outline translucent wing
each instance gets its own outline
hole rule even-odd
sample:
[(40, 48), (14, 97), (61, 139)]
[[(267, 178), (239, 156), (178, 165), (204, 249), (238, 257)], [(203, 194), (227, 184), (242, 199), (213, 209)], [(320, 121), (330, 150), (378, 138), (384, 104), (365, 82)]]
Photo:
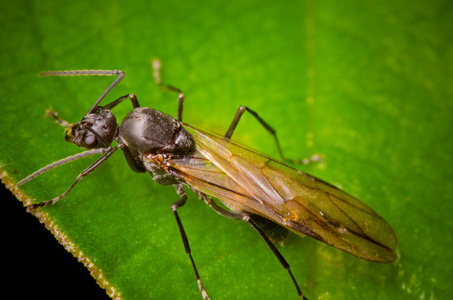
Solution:
[(387, 222), (372, 209), (354, 197), (319, 179), (285, 165), (271, 158), (233, 142), (226, 141), (221, 137), (198, 129), (190, 125), (184, 124), (185, 128), (191, 132), (197, 144), (197, 151), (190, 157), (179, 158), (170, 160), (169, 171), (183, 178), (195, 189), (219, 199), (232, 210), (240, 210), (260, 215), (273, 221), (301, 235), (307, 235), (339, 249), (366, 260), (380, 262), (393, 262), (396, 258), (394, 251), (397, 246), (397, 240), (393, 230)]

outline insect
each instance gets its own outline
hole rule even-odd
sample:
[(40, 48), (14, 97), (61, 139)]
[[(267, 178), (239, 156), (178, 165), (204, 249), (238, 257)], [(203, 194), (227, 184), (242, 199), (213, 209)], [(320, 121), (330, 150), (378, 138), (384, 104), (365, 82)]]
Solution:
[[(136, 172), (149, 173), (158, 184), (174, 186), (180, 198), (171, 205), (186, 252), (190, 259), (201, 294), (204, 299), (209, 299), (192, 256), (187, 236), (177, 210), (187, 202), (186, 186), (191, 189), (209, 206), (217, 213), (227, 218), (245, 221), (256, 230), (288, 273), (300, 297), (305, 299), (288, 263), (273, 243), (283, 237), (288, 230), (303, 236), (309, 236), (365, 260), (386, 263), (393, 262), (396, 258), (397, 239), (391, 226), (371, 208), (345, 192), (321, 180), (286, 165), (272, 158), (245, 147), (230, 140), (243, 112), (249, 112), (272, 134), (281, 153), (275, 131), (254, 111), (244, 106), (240, 106), (229, 128), (223, 137), (182, 122), (184, 95), (180, 90), (172, 86), (165, 87), (178, 93), (178, 111), (176, 119), (155, 109), (140, 106), (135, 94), (128, 94), (104, 106), (100, 106), (101, 101), (126, 76), (122, 70), (84, 70), (80, 71), (56, 71), (41, 73), (42, 76), (118, 76), (94, 104), (83, 118), (73, 125), (61, 119), (53, 112), (48, 113), (65, 128), (65, 140), (87, 150), (53, 163), (39, 170), (20, 181), (19, 186), (55, 167), (92, 154), (104, 154), (82, 172), (65, 192), (52, 200), (29, 205), (29, 210), (55, 203), (65, 197), (76, 184), (106, 161), (112, 154), (121, 148), (131, 169)], [(119, 124), (111, 109), (126, 100), (131, 101), (134, 108)], [(156, 82), (162, 85), (159, 74), (160, 64), (156, 59), (153, 63)], [(220, 200), (228, 209), (222, 208), (212, 198)], [(269, 230), (269, 225), (280, 228), (276, 230)]]

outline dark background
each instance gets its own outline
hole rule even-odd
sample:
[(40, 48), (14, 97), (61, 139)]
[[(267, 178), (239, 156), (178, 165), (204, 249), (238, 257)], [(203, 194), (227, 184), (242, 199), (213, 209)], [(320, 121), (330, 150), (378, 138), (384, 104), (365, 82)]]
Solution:
[[(2, 271), (3, 277), (0, 284), (3, 295), (13, 295), (10, 299), (110, 299), (104, 290), (98, 286), (95, 280), (89, 275), (89, 271), (58, 243), (51, 233), (41, 224), (37, 218), (27, 212), (22, 205), (2, 183), (0, 190), (2, 202), (2, 206), (0, 210), (1, 242)], [(46, 287), (52, 285), (51, 289)]]

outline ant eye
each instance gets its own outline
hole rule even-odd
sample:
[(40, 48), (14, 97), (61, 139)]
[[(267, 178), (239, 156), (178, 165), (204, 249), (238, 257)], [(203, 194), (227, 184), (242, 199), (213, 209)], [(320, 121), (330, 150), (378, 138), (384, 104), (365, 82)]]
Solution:
[(109, 130), (110, 128), (110, 126), (106, 124), (107, 125), (105, 125), (102, 127), (106, 130)]
[(86, 136), (84, 140), (85, 145), (90, 148), (93, 147), (97, 144), (97, 140), (95, 136), (92, 134), (90, 134)]

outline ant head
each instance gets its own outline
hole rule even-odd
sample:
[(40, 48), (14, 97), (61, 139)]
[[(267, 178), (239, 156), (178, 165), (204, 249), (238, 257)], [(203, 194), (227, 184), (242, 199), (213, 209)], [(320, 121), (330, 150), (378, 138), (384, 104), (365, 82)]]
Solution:
[(88, 149), (105, 148), (109, 147), (117, 135), (118, 127), (118, 123), (116, 117), (110, 110), (100, 107), (96, 107), (89, 113), (82, 118), (82, 120), (68, 127), (65, 131), (65, 140), (69, 142), (73, 143), (82, 148)]

